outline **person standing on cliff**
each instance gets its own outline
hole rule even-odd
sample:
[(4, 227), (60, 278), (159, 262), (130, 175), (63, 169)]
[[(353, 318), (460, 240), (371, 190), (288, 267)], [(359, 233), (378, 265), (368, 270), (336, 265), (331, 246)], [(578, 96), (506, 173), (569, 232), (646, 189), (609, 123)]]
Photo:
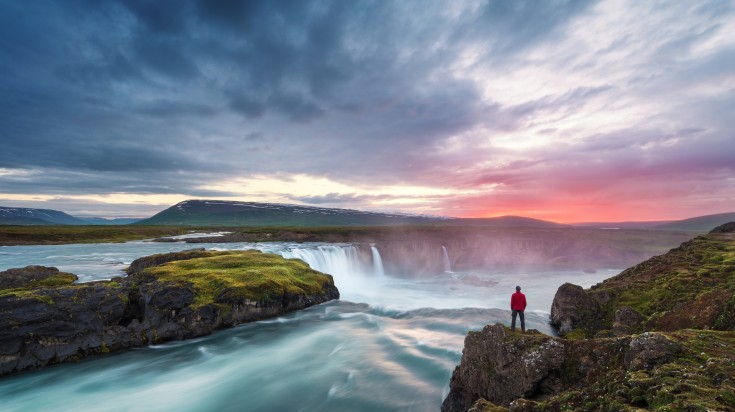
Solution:
[(516, 286), (516, 292), (512, 294), (511, 299), (512, 318), (511, 329), (513, 331), (515, 331), (516, 317), (519, 316), (520, 318), (520, 323), (522, 332), (525, 333), (525, 326), (524, 311), (527, 305), (525, 294), (521, 293), (521, 286)]

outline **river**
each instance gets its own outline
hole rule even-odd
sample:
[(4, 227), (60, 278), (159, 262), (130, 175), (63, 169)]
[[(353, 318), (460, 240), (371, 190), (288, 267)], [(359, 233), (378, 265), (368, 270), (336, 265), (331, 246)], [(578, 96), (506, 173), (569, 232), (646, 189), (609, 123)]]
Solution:
[[(209, 249), (228, 250), (257, 249), (307, 261), (313, 268), (333, 275), (342, 299), (273, 319), (244, 325), (196, 339), (141, 348), (0, 378), (0, 411), (433, 411), (438, 410), (447, 393), (452, 370), (460, 361), (465, 333), (495, 322), (510, 323), (509, 298), (516, 284), (521, 285), (529, 301), (526, 317), (527, 326), (551, 335), (547, 317), (556, 288), (567, 281), (587, 287), (620, 272), (614, 269), (598, 269), (594, 274), (577, 271), (482, 271), (455, 273), (447, 266), (445, 273), (430, 275), (384, 273), (378, 245), (372, 248), (372, 262), (357, 260), (353, 244), (289, 243), (268, 243), (212, 243), (195, 245)], [(0, 270), (33, 264), (51, 266), (79, 275), (80, 281), (102, 280), (124, 275), (123, 269), (137, 257), (193, 248), (191, 244), (138, 241), (122, 243), (0, 247)]]

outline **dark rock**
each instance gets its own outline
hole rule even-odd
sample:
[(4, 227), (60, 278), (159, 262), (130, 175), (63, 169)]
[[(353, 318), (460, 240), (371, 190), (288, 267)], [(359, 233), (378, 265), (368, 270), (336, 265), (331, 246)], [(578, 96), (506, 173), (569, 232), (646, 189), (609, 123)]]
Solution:
[(681, 345), (669, 339), (660, 333), (647, 332), (633, 338), (630, 342), (629, 346), (625, 354), (625, 365), (630, 370), (650, 369), (652, 367), (672, 360), (682, 349)]
[(564, 362), (564, 345), (560, 340), (539, 334), (513, 334), (501, 324), (487, 326), (480, 332), (471, 332), (466, 337), (461, 364), (454, 371), (450, 385), (450, 393), (443, 403), (441, 411), (467, 411), (477, 399), (483, 398), (497, 405), (508, 406), (514, 399), (526, 396), (532, 396), (539, 392), (540, 383)]
[(11, 295), (0, 298), (0, 369), (1, 374), (42, 366), (47, 364), (76, 359), (91, 354), (105, 352), (103, 337), (107, 328), (116, 324), (118, 318), (124, 313), (125, 301), (118, 293), (120, 288), (93, 283), (84, 285), (39, 290), (28, 298)]
[(481, 407), (505, 407), (512, 411), (535, 411), (558, 410), (549, 406), (563, 404), (564, 400), (547, 403), (549, 399), (569, 391), (574, 391), (589, 385), (597, 385), (593, 391), (618, 391), (626, 387), (620, 384), (611, 385), (604, 380), (633, 379), (638, 375), (626, 375), (627, 372), (643, 371), (656, 376), (664, 376), (651, 370), (676, 361), (685, 350), (681, 344), (660, 333), (644, 333), (639, 335), (602, 339), (572, 340), (556, 338), (538, 334), (519, 334), (510, 332), (506, 327), (498, 324), (487, 326), (480, 332), (470, 332), (466, 338), (461, 362), (452, 375), (449, 393), (442, 406), (442, 411), (466, 411), (472, 408), (482, 411)]
[(709, 232), (711, 233), (730, 233), (735, 232), (735, 222), (730, 222), (716, 227)]
[(0, 272), (0, 290), (20, 288), (39, 283), (63, 275), (68, 275), (70, 278), (68, 284), (78, 279), (75, 275), (68, 274), (61, 272), (55, 267), (33, 266), (26, 266), (28, 267), (10, 269)]
[(638, 330), (641, 325), (646, 319), (644, 316), (637, 311), (629, 307), (622, 307), (615, 312), (612, 334), (615, 336), (619, 336), (628, 335)]
[(554, 298), (551, 309), (551, 325), (558, 330), (559, 333), (563, 334), (570, 331), (576, 327), (581, 327), (586, 329), (596, 320), (599, 310), (599, 303), (587, 294), (587, 293), (581, 286), (565, 283), (557, 291)]

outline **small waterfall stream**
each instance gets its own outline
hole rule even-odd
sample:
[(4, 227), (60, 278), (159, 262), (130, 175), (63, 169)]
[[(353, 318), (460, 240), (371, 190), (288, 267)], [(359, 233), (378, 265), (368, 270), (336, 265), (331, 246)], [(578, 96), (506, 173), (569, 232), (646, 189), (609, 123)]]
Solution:
[(447, 273), (452, 273), (450, 261), (446, 247), (442, 245), (443, 261), (444, 272)]
[(371, 246), (372, 257), (374, 272), (378, 276), (384, 276), (385, 274), (382, 260), (379, 252), (376, 246), (372, 245)]

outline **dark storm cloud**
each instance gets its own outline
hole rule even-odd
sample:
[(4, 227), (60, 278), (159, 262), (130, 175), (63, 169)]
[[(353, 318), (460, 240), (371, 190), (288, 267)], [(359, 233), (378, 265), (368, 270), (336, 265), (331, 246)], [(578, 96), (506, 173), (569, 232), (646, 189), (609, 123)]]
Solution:
[(175, 80), (187, 81), (199, 76), (201, 74), (195, 63), (190, 60), (182, 49), (182, 45), (178, 42), (172, 41), (156, 41), (155, 39), (145, 38), (141, 36), (136, 41), (133, 48), (138, 60), (149, 68), (157, 72)]
[(184, 175), (176, 173), (160, 173), (153, 182), (147, 178), (151, 175), (145, 171), (121, 174), (113, 171), (92, 173), (69, 170), (38, 168), (18, 175), (4, 176), (0, 180), (0, 193), (31, 194), (41, 193), (55, 195), (83, 195), (93, 193), (125, 193), (148, 194), (181, 194), (196, 197), (226, 197), (236, 195), (231, 192), (207, 189), (206, 185), (216, 176), (209, 175)]
[(166, 99), (158, 99), (146, 104), (142, 104), (137, 108), (140, 113), (155, 117), (169, 117), (185, 115), (196, 116), (202, 116), (206, 117), (215, 115), (218, 110), (214, 107), (203, 103), (182, 101)]
[(494, 59), (499, 59), (507, 55), (513, 55), (523, 51), (527, 47), (539, 41), (547, 41), (549, 36), (565, 23), (594, 5), (598, 1), (590, 0), (519, 1), (486, 0), (475, 17), (456, 34), (482, 42), (492, 51), (487, 57)]
[[(583, 159), (596, 159), (591, 170), (604, 177), (632, 162), (634, 173), (653, 175), (671, 171), (678, 161), (693, 173), (726, 169), (732, 158), (734, 93), (731, 81), (735, 50), (724, 38), (732, 6), (720, 1), (665, 7), (653, 4), (629, 9), (607, 34), (603, 14), (617, 12), (618, 4), (572, 0), (459, 2), (439, 0), (403, 1), (76, 0), (62, 1), (0, 2), (0, 190), (9, 193), (159, 193), (214, 197), (234, 194), (195, 188), (256, 174), (300, 174), (320, 176), (344, 183), (384, 186), (396, 184), (467, 188), (492, 183), (520, 188), (554, 175), (573, 176), (569, 165), (588, 165)], [(313, 204), (368, 204), (381, 196), (334, 193), (292, 199)], [(628, 121), (623, 112), (617, 125), (607, 120), (623, 105), (639, 105), (650, 118)], [(545, 153), (500, 147), (514, 138), (544, 145)], [(670, 30), (659, 36), (638, 24)], [(34, 172), (2, 175), (3, 168)], [(711, 91), (714, 79), (722, 84), (721, 91)], [(602, 24), (601, 28), (587, 26), (588, 19)]]
[(187, 27), (186, 20), (186, 14), (191, 12), (189, 3), (175, 0), (160, 0), (156, 1), (136, 0), (124, 0), (119, 2), (132, 13), (140, 24), (149, 32), (167, 35), (175, 35), (180, 34), (185, 31)]

